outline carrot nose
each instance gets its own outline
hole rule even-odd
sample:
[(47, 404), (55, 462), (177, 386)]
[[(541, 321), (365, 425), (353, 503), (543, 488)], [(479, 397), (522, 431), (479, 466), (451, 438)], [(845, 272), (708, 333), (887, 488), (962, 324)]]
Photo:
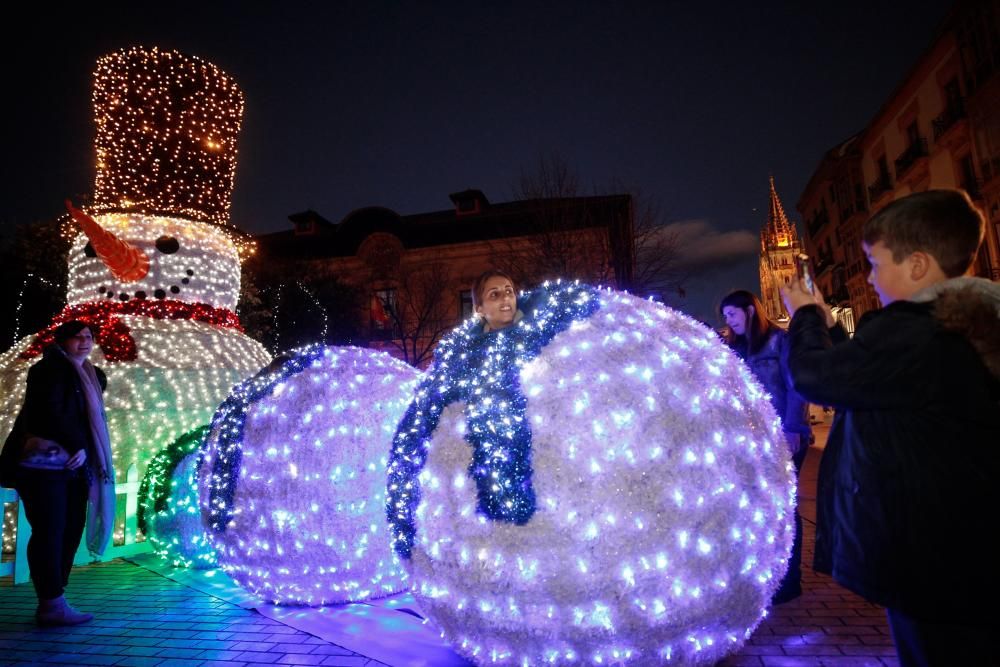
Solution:
[(102, 227), (91, 216), (76, 208), (68, 198), (65, 203), (67, 210), (89, 239), (97, 255), (117, 279), (124, 282), (134, 282), (144, 277), (149, 272), (149, 258), (142, 250), (122, 240)]

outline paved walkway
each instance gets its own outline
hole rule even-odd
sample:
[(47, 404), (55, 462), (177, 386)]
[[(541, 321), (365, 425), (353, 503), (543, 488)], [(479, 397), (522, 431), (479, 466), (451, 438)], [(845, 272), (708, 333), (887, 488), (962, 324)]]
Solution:
[[(129, 562), (119, 560), (75, 569), (70, 590), (72, 603), (95, 614), (95, 621), (75, 628), (41, 629), (33, 624), (35, 601), (31, 585), (12, 587), (9, 576), (0, 580), (0, 665), (50, 664), (179, 667), (211, 666), (252, 667), (267, 665), (320, 665), (350, 667), (382, 667), (382, 663), (213, 596), (187, 587)], [(805, 462), (800, 489), (800, 506), (805, 520), (803, 597), (775, 608), (740, 653), (720, 663), (727, 667), (745, 666), (776, 667), (824, 665), (851, 666), (898, 665), (883, 611), (840, 588), (831, 579), (811, 572), (815, 511), (815, 475), (826, 433), (820, 426), (817, 444)]]
[(95, 614), (93, 622), (71, 628), (38, 629), (32, 620), (36, 602), (31, 585), (11, 586), (9, 576), (0, 590), (0, 665), (46, 664), (181, 667), (211, 666), (254, 667), (261, 665), (323, 665), (339, 667), (382, 667), (382, 664), (243, 608), (189, 588), (122, 559), (74, 569), (69, 595), (74, 605)]

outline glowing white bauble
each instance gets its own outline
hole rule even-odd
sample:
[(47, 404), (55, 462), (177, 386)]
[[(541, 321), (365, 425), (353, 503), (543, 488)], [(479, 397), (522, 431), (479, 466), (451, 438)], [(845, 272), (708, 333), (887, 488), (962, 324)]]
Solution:
[[(510, 329), (484, 335), (468, 322), (439, 345), (437, 356), (398, 432), (390, 465), (388, 513), (401, 555), (406, 553), (406, 502), (420, 496), (412, 520), (411, 558), (405, 561), (420, 606), (460, 653), (480, 664), (710, 664), (739, 648), (760, 621), (785, 570), (793, 538), (794, 474), (778, 420), (765, 394), (741, 361), (708, 329), (676, 311), (622, 293), (562, 284), (538, 289), (518, 299), (526, 318)], [(521, 459), (530, 471), (533, 502), (501, 471), (523, 456), (516, 443), (520, 415), (511, 399), (492, 396), (491, 385), (508, 359), (519, 356), (514, 372), (527, 403), (523, 415), (530, 429), (530, 458)], [(490, 446), (482, 468), (485, 488), (502, 495), (497, 512), (533, 505), (521, 524), (484, 517), (468, 433), (474, 428)], [(593, 314), (565, 317), (568, 308), (589, 308)], [(548, 340), (533, 357), (529, 338)], [(440, 417), (428, 440), (423, 425)]]
[(270, 369), (241, 385), (218, 411), (209, 437), (198, 488), (204, 521), (222, 567), (238, 583), (268, 601), (312, 606), (382, 597), (402, 590), (407, 575), (390, 547), (384, 516), (385, 469), (391, 439), (419, 377), (419, 371), (383, 353), (353, 347), (312, 347), (293, 353), (278, 370)]

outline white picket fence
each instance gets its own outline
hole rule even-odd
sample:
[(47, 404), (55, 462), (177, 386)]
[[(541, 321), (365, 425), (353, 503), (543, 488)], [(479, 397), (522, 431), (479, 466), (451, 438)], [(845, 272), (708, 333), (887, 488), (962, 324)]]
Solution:
[[(137, 542), (137, 514), (140, 480), (137, 468), (134, 464), (127, 469), (126, 482), (116, 484), (116, 495), (125, 495), (124, 518), (124, 543), (116, 546), (111, 543), (102, 556), (93, 560), (82, 540), (74, 561), (75, 565), (105, 561), (120, 557), (126, 557), (150, 551), (151, 547), (149, 541)], [(18, 513), (14, 560), (0, 563), (0, 577), (13, 575), (14, 584), (20, 584), (30, 580), (27, 558), (27, 545), (32, 531), (24, 513), (23, 504), (19, 502), (18, 494), (12, 489), (0, 488), (0, 500), (3, 504), (18, 503)]]

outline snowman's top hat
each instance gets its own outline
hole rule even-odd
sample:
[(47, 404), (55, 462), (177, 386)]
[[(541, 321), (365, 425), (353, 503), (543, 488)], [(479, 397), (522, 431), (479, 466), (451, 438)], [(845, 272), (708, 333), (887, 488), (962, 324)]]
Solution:
[(91, 213), (121, 212), (173, 216), (224, 225), (228, 223), (244, 100), (243, 94), (232, 78), (208, 61), (174, 51), (132, 46), (98, 59), (93, 96), (97, 132), (96, 139), (97, 167), (94, 202), (88, 209)]

